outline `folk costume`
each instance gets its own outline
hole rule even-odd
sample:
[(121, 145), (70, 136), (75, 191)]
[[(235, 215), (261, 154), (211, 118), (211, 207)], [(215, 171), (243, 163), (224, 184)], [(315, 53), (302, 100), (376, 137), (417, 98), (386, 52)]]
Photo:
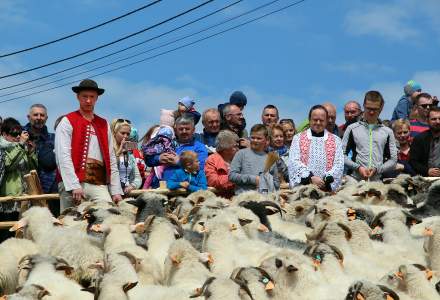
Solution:
[[(120, 181), (116, 158), (113, 147), (110, 128), (106, 120), (94, 114), (92, 122), (86, 119), (81, 115), (80, 111), (75, 111), (66, 115), (61, 121), (56, 129), (55, 144), (55, 151), (58, 170), (62, 180), (62, 185), (60, 185), (61, 211), (64, 209), (73, 205), (71, 193), (65, 193), (76, 189), (83, 188), (86, 198), (91, 201), (112, 201), (111, 195), (119, 195), (123, 194)], [(78, 87), (71, 88), (77, 93)], [(87, 89), (93, 89), (88, 86)]]
[[(337, 136), (325, 130), (321, 133), (315, 133), (310, 129), (295, 135), (292, 141), (288, 163), (290, 182), (291, 187), (301, 184), (307, 184), (311, 183), (311, 177), (316, 176), (321, 178), (329, 185), (328, 188), (334, 191), (338, 188), (341, 182), (344, 168), (344, 159), (341, 139)], [(332, 180), (328, 180), (330, 177)]]

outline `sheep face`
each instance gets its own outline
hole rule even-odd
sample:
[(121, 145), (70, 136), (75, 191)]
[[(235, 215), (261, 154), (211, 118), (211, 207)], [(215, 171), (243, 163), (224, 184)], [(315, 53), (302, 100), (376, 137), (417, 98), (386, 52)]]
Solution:
[(143, 222), (148, 216), (153, 215), (161, 217), (165, 217), (165, 210), (164, 205), (168, 200), (166, 196), (155, 193), (150, 192), (146, 192), (137, 197), (135, 200), (128, 200), (127, 202), (137, 207), (136, 218), (136, 223)]
[(264, 269), (257, 267), (242, 267), (234, 270), (232, 273), (230, 278), (244, 289), (251, 299), (253, 299), (252, 294), (254, 292), (260, 293), (265, 290), (267, 294), (270, 295), (275, 286), (274, 280), (272, 278)]
[(321, 266), (325, 266), (325, 264), (329, 263), (333, 265), (336, 260), (339, 263), (339, 267), (342, 268), (344, 260), (344, 257), (341, 251), (337, 247), (323, 243), (317, 243), (311, 246), (310, 246), (305, 250), (304, 254), (312, 258), (313, 265), (315, 266), (315, 270), (318, 270)]
[(382, 285), (378, 285), (365, 281), (358, 281), (354, 283), (349, 287), (348, 293), (345, 299), (348, 300), (359, 300), (361, 299), (366, 300), (370, 299), (371, 300), (380, 300), (384, 299), (389, 300), (398, 300), (400, 299), (396, 292), (391, 289), (387, 287)]
[(287, 250), (282, 250), (274, 256), (273, 256), (263, 261), (260, 266), (271, 274), (277, 279), (282, 277), (286, 279), (288, 285), (292, 285), (296, 279), (298, 273), (299, 267), (302, 263), (302, 258), (295, 252)]
[(14, 300), (35, 299), (39, 300), (44, 298), (46, 296), (51, 296), (51, 294), (47, 289), (40, 285), (36, 284), (30, 284), (18, 289), (16, 294), (8, 295), (9, 296), (0, 297), (0, 299)]
[(315, 201), (312, 200), (308, 198), (305, 198), (300, 200), (288, 203), (285, 204), (283, 208), (285, 212), (284, 217), (285, 221), (292, 221), (300, 223), (304, 223), (307, 216), (310, 213), (314, 210)]

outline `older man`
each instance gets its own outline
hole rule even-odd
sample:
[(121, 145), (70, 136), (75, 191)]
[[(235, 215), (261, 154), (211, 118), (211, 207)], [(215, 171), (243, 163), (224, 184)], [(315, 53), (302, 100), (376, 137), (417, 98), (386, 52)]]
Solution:
[(266, 126), (270, 127), (278, 123), (279, 117), (279, 113), (277, 107), (271, 104), (265, 106), (262, 112), (262, 117), (261, 115), (262, 120), (262, 124), (266, 125)]
[(317, 105), (312, 107), (309, 113), (309, 120), (310, 128), (294, 136), (290, 150), (288, 162), (289, 175), (291, 187), (302, 184), (308, 184), (312, 183), (324, 190), (331, 191), (337, 189), (341, 183), (344, 167), (344, 159), (341, 141), (339, 137), (326, 130), (328, 121), (328, 113), (326, 109), (323, 105)]
[(327, 131), (336, 135), (339, 136), (339, 129), (337, 125), (336, 124), (336, 106), (329, 102), (325, 102), (327, 103), (322, 104), (326, 109), (328, 113), (327, 125), (326, 127)]
[[(194, 134), (195, 129), (194, 120), (191, 115), (185, 113), (176, 119), (174, 129), (176, 137), (175, 141), (177, 145), (175, 153), (166, 152), (149, 156), (145, 156), (145, 160), (148, 166), (153, 167), (162, 165), (166, 166), (163, 175), (163, 180), (169, 179), (174, 171), (178, 168), (177, 166), (179, 162), (179, 155), (185, 151), (192, 151), (197, 153), (200, 164), (200, 169), (204, 169), (205, 162), (208, 156), (208, 152), (205, 145), (195, 139)], [(159, 185), (159, 181), (157, 177), (154, 177), (150, 187), (157, 188)]]
[(237, 134), (240, 138), (239, 143), (239, 148), (245, 148), (250, 146), (250, 143), (248, 139), (248, 134), (246, 130), (243, 126), (245, 123), (245, 119), (242, 111), (239, 106), (232, 104), (225, 104), (223, 108), (223, 113), (224, 121), (222, 126), (222, 130), (229, 130)]
[[(29, 121), (24, 127), (24, 130), (28, 132), (31, 142), (35, 143), (37, 152), (38, 162), (38, 174), (41, 182), (42, 188), (45, 193), (56, 193), (58, 189), (55, 179), (57, 165), (56, 162), (54, 150), (55, 136), (53, 133), (49, 133), (46, 125), (45, 125), (48, 118), (47, 110), (45, 106), (41, 104), (34, 104), (29, 108), (29, 113), (27, 117)], [(55, 202), (54, 200), (49, 203)]]
[(196, 140), (206, 145), (209, 153), (215, 152), (215, 141), (218, 134), (220, 130), (220, 114), (218, 110), (214, 108), (210, 108), (205, 110), (202, 115), (203, 133), (195, 134)]
[(344, 106), (344, 113), (345, 123), (339, 126), (339, 136), (342, 138), (348, 126), (356, 122), (360, 119), (362, 113), (362, 109), (360, 104), (356, 101), (352, 100), (353, 101), (348, 101)]
[(410, 120), (410, 127), (411, 137), (414, 137), (430, 129), (428, 122), (428, 116), (430, 109), (434, 106), (433, 99), (431, 95), (427, 93), (422, 93), (417, 96), (415, 103), (415, 106), (417, 113), (416, 119)]
[(104, 89), (99, 88), (96, 82), (90, 79), (84, 79), (79, 85), (71, 88), (76, 94), (79, 104), (79, 110), (70, 113), (63, 117), (56, 130), (55, 143), (55, 151), (57, 164), (62, 180), (60, 187), (61, 210), (74, 205), (78, 205), (84, 199), (92, 201), (105, 201), (118, 203), (122, 198), (122, 192), (116, 158), (112, 142), (112, 135), (107, 121), (94, 113), (95, 106), (99, 96), (104, 93)]
[(417, 174), (424, 176), (436, 177), (440, 177), (440, 108), (435, 107), (430, 110), (428, 117), (428, 123), (431, 128), (415, 137), (410, 149), (410, 163)]

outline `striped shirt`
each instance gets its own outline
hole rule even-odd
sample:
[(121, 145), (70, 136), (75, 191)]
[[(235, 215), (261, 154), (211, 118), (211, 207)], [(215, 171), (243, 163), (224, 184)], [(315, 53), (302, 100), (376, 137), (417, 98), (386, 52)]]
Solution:
[(414, 137), (421, 133), (426, 131), (430, 129), (429, 125), (416, 119), (412, 119), (414, 120), (410, 120), (410, 133), (411, 137)]

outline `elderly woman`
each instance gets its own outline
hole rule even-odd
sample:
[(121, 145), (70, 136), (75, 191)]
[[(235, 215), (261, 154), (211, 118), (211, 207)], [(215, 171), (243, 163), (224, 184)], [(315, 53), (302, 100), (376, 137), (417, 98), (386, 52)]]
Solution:
[(344, 165), (344, 158), (342, 148), (342, 143), (340, 138), (326, 130), (328, 115), (327, 109), (321, 105), (317, 105), (312, 107), (309, 113), (309, 120), (310, 128), (294, 136), (290, 150), (288, 165), (290, 177), (290, 184), (292, 187), (300, 184), (308, 184), (313, 183), (323, 190), (329, 191), (336, 190), (340, 185), (343, 173)]
[(141, 187), (142, 180), (133, 152), (136, 148), (136, 144), (130, 141), (129, 138), (131, 131), (131, 125), (128, 120), (118, 119), (114, 119), (111, 125), (113, 140), (113, 145), (117, 159), (120, 178), (121, 185), (125, 195), (129, 194), (134, 189)]
[(216, 139), (216, 153), (210, 155), (206, 161), (205, 168), (205, 173), (207, 178), (208, 186), (214, 187), (219, 191), (219, 195), (230, 199), (234, 194), (234, 183), (230, 182), (228, 177), (229, 175), (230, 164), (235, 154), (238, 150), (238, 145), (239, 137), (233, 132), (228, 130), (224, 130), (219, 132)]

